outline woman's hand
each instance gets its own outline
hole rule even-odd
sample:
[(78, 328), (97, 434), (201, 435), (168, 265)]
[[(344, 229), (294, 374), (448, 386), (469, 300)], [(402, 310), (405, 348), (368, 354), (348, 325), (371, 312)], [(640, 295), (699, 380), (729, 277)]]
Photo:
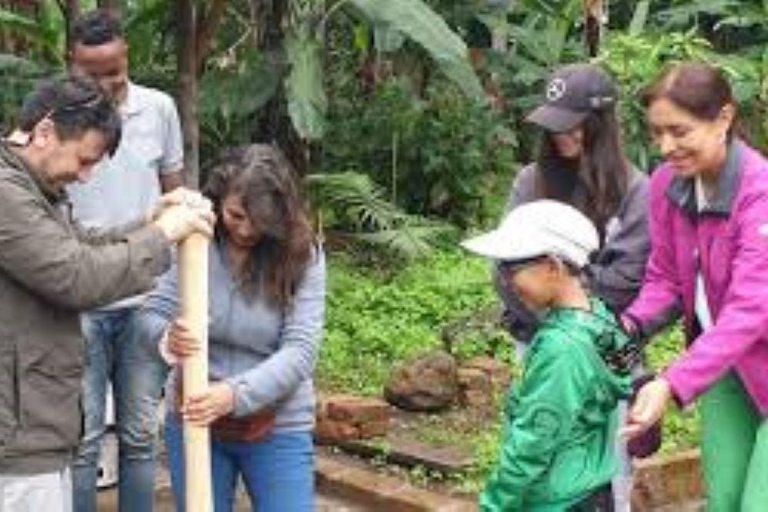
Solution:
[(621, 435), (627, 439), (633, 439), (644, 432), (653, 425), (660, 420), (672, 395), (671, 388), (667, 380), (663, 378), (656, 378), (642, 387), (638, 393), (634, 403), (629, 412), (625, 426), (621, 430)]
[(201, 347), (201, 343), (189, 327), (187, 322), (181, 318), (177, 318), (171, 325), (167, 333), (167, 349), (170, 355), (178, 360), (182, 360), (197, 353)]
[(220, 381), (211, 384), (207, 391), (201, 394), (189, 397), (185, 402), (180, 411), (184, 420), (195, 426), (204, 427), (209, 425), (217, 419), (230, 413), (234, 407), (234, 391), (231, 385), (226, 382)]

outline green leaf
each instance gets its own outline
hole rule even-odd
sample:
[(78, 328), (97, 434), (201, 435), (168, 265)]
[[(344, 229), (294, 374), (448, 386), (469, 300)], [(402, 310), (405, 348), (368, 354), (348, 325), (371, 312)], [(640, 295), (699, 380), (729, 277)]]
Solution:
[(645, 28), (649, 13), (651, 0), (640, 0), (635, 8), (629, 28), (629, 35), (636, 36), (641, 34)]
[(306, 140), (320, 140), (325, 132), (325, 115), (327, 108), (327, 98), (324, 88), (323, 71), (321, 55), (321, 43), (312, 35), (296, 32), (287, 38), (286, 45), (287, 54), (291, 69), (286, 79), (285, 86), (288, 98), (288, 111), (294, 127), (299, 135)]
[(41, 12), (41, 17), (38, 21), (0, 7), (0, 28), (21, 34), (29, 38), (33, 44), (41, 48), (44, 52), (46, 58), (57, 64), (63, 63), (63, 31), (59, 25), (63, 25), (60, 14), (55, 20), (51, 13), (51, 7), (45, 8), (48, 3), (44, 3)]
[(449, 28), (443, 18), (432, 10), (427, 4), (420, 0), (349, 0), (375, 25), (384, 24), (400, 32), (420, 45), (436, 62), (441, 71), (451, 80), (459, 86), (466, 95), (480, 99), (484, 97), (482, 86), (469, 61), (467, 47), (461, 38)]

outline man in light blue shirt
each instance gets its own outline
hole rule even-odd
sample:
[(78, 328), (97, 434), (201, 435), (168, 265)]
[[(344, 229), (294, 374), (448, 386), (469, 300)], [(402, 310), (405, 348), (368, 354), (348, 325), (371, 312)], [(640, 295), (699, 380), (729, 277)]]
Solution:
[[(135, 221), (151, 209), (161, 194), (181, 185), (183, 159), (182, 140), (177, 111), (172, 98), (165, 93), (132, 83), (128, 78), (128, 47), (122, 35), (119, 21), (106, 11), (91, 11), (76, 21), (72, 30), (70, 61), (73, 72), (85, 74), (98, 81), (116, 103), (123, 122), (122, 140), (111, 160), (102, 161), (90, 181), (70, 186), (67, 191), (71, 199), (74, 217), (86, 227), (106, 228)], [(158, 422), (157, 406), (167, 370), (155, 347), (139, 336), (136, 317), (143, 298), (139, 295), (83, 315), (82, 322), (87, 344), (83, 390), (83, 404), (86, 431), (74, 465), (74, 511), (95, 512), (100, 442), (104, 433), (107, 391), (110, 380), (113, 388), (119, 453), (119, 511), (151, 511), (153, 507), (155, 460), (155, 444)]]

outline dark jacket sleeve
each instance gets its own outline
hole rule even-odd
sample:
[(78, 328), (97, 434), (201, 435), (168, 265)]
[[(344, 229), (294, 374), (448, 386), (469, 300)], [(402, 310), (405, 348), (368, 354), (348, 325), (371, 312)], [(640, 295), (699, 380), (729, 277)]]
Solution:
[(170, 263), (170, 247), (162, 232), (154, 227), (146, 227), (123, 235), (111, 243), (95, 245), (81, 239), (61, 214), (41, 196), (30, 191), (22, 179), (10, 175), (0, 179), (0, 204), (3, 208), (0, 220), (0, 268), (15, 280), (47, 300), (60, 306), (77, 310), (89, 309), (148, 290), (153, 286), (155, 277), (167, 269)]
[(613, 311), (621, 311), (630, 304), (639, 291), (650, 249), (647, 218), (648, 184), (647, 177), (638, 171), (633, 171), (629, 189), (616, 216), (612, 218), (605, 230), (606, 237), (602, 246), (593, 263), (588, 266), (586, 271), (590, 287), (593, 293), (605, 301)]
[(86, 227), (78, 221), (70, 216), (68, 219), (77, 237), (82, 241), (91, 245), (101, 245), (119, 242), (131, 233), (149, 226), (143, 219), (137, 219), (124, 225), (106, 229)]

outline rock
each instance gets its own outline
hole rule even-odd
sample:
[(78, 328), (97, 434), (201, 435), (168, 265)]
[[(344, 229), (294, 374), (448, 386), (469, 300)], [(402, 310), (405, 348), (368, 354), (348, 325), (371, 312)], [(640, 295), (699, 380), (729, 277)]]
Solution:
[(319, 444), (332, 444), (337, 442), (358, 439), (361, 437), (360, 430), (355, 426), (345, 422), (341, 421), (332, 420), (326, 417), (317, 420), (314, 433), (315, 439)]
[(492, 392), (493, 387), (489, 376), (481, 370), (474, 368), (459, 368), (458, 375), (460, 390), (461, 403), (465, 406), (476, 407), (481, 407), (490, 405), (493, 397)]
[(332, 395), (323, 397), (318, 402), (315, 435), (318, 442), (328, 444), (357, 439), (367, 439), (385, 435), (388, 429), (392, 411), (389, 405), (381, 399), (366, 397), (359, 397), (348, 395)]
[(404, 410), (433, 412), (448, 409), (458, 398), (459, 386), (457, 365), (455, 359), (447, 353), (438, 351), (424, 355), (395, 369), (385, 386), (384, 393), (385, 399), (391, 404)]
[(364, 423), (374, 421), (388, 421), (391, 415), (390, 406), (381, 399), (369, 397), (360, 397), (348, 395), (336, 395), (326, 399), (325, 404), (325, 409), (329, 418), (337, 420), (348, 421), (354, 423)]
[(475, 369), (483, 372), (489, 378), (492, 385), (496, 390), (505, 389), (509, 384), (511, 376), (511, 370), (508, 365), (491, 357), (485, 356), (480, 356), (474, 358), (462, 366), (469, 369)]

